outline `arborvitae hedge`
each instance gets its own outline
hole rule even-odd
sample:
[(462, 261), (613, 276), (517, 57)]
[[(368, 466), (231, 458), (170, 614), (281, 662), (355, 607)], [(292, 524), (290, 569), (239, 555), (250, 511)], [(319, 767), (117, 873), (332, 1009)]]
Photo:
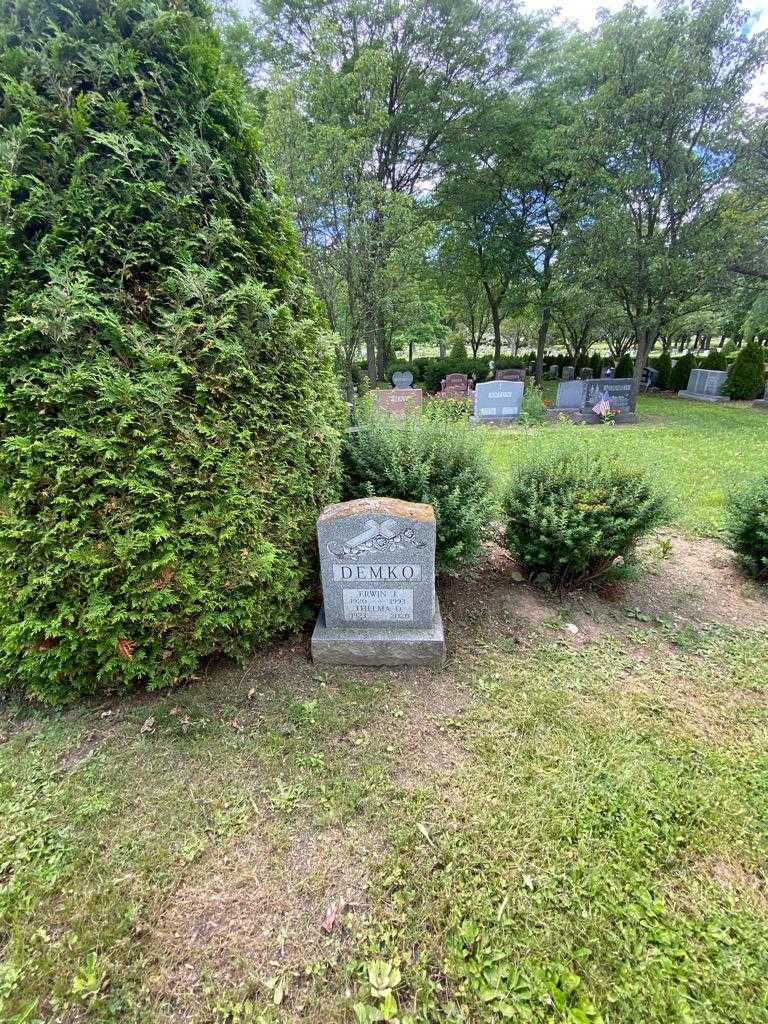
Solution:
[(671, 390), (678, 391), (686, 389), (692, 370), (696, 368), (697, 362), (692, 353), (688, 352), (681, 356), (676, 362), (672, 368), (669, 386)]
[(656, 381), (656, 386), (662, 391), (667, 390), (671, 387), (672, 371), (673, 370), (671, 356), (668, 350), (663, 350), (656, 363), (657, 374)]
[(723, 391), (733, 399), (745, 400), (758, 398), (763, 396), (765, 387), (765, 371), (764, 367), (765, 351), (756, 341), (750, 341), (740, 351), (731, 369)]
[(239, 75), (225, 64), (207, 6), (198, 0), (76, 0), (64, 5), (22, 0), (0, 6), (0, 139), (11, 158), (0, 163), (0, 664), (3, 677), (50, 701), (142, 680), (157, 688), (182, 680), (211, 651), (240, 656), (298, 620), (312, 573), (311, 548), (316, 510), (336, 495), (341, 409), (321, 320), (303, 274), (291, 222), (261, 163), (259, 132)]
[(632, 356), (628, 354), (624, 354), (617, 363), (615, 370), (614, 377), (624, 379), (631, 378), (634, 373), (634, 360)]

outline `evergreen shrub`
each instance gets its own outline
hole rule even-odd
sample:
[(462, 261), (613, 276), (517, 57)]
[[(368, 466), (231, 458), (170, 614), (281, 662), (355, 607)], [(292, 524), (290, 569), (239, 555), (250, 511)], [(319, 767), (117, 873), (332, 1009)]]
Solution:
[(755, 399), (763, 396), (765, 387), (765, 371), (764, 367), (765, 351), (756, 341), (749, 341), (739, 352), (731, 368), (722, 392), (736, 400), (744, 400)]
[(701, 364), (702, 368), (721, 371), (726, 371), (728, 368), (727, 359), (725, 353), (720, 349), (711, 348), (708, 354)]
[(669, 521), (669, 501), (643, 470), (622, 465), (613, 456), (578, 450), (557, 450), (536, 456), (521, 466), (513, 477), (504, 499), (507, 545), (524, 569), (533, 576), (544, 578), (557, 588), (579, 584), (606, 573), (618, 557), (629, 558), (639, 538)]
[(0, 190), (4, 206), (0, 232), (0, 668), (3, 678), (50, 702), (142, 681), (155, 688), (177, 684), (213, 651), (241, 658), (278, 631), (297, 625), (314, 575), (311, 548), (317, 511), (337, 495), (343, 409), (333, 371), (330, 345), (300, 263), (297, 239), (285, 206), (262, 163), (257, 119), (239, 74), (225, 63), (207, 5), (197, 0), (75, 0), (63, 5), (27, 0), (0, 7), (0, 136), (14, 160), (0, 162)]
[(726, 524), (730, 545), (737, 554), (741, 563), (750, 574), (760, 579), (768, 579), (768, 474), (755, 480), (750, 484), (731, 495), (727, 509)]
[(626, 353), (618, 360), (615, 370), (614, 377), (625, 379), (633, 377), (634, 373), (635, 360), (630, 354)]
[(383, 496), (431, 504), (435, 510), (437, 530), (437, 566), (439, 571), (454, 572), (475, 562), (480, 555), (495, 508), (493, 479), (481, 433), (465, 426), (410, 416), (402, 420), (375, 416), (356, 433), (347, 435), (344, 448), (344, 491), (346, 499), (368, 496)]
[(698, 364), (692, 353), (687, 352), (677, 360), (677, 362), (673, 365), (670, 377), (670, 389), (676, 392), (686, 389), (692, 370), (697, 368)]
[(656, 387), (663, 391), (669, 390), (671, 386), (672, 374), (673, 369), (671, 356), (668, 350), (663, 350), (656, 362), (657, 375), (656, 380)]

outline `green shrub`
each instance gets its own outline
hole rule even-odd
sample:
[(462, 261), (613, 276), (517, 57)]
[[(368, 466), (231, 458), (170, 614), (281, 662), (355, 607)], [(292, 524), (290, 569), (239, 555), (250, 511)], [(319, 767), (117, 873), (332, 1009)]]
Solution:
[(598, 352), (594, 352), (589, 359), (589, 365), (595, 378), (599, 378), (601, 374), (604, 364), (603, 358)]
[(480, 554), (494, 510), (494, 487), (481, 433), (464, 426), (434, 422), (414, 417), (401, 420), (376, 416), (356, 434), (348, 434), (344, 448), (344, 492), (347, 499), (365, 496), (383, 496), (428, 503), (434, 507), (437, 525), (437, 566), (440, 571), (454, 572), (476, 561)]
[(757, 342), (752, 341), (743, 346), (731, 368), (723, 392), (736, 400), (747, 400), (762, 397), (765, 387), (765, 371), (764, 367), (765, 351)]
[(452, 423), (468, 421), (473, 409), (473, 400), (469, 398), (436, 398), (427, 398), (423, 405), (422, 414), (427, 420), (435, 422)]
[(424, 367), (422, 377), (426, 390), (432, 393), (439, 391), (443, 379), (450, 373), (462, 373), (470, 377), (475, 374), (478, 381), (485, 381), (488, 377), (490, 372), (488, 359), (469, 359), (457, 360), (448, 359), (431, 359)]
[(661, 390), (669, 390), (671, 386), (672, 374), (673, 370), (671, 356), (668, 350), (663, 350), (656, 362), (657, 375), (656, 386)]
[(634, 359), (630, 354), (626, 353), (620, 357), (615, 368), (614, 377), (625, 379), (633, 377), (634, 373), (634, 367), (635, 363)]
[(530, 426), (540, 424), (547, 420), (547, 407), (545, 403), (543, 391), (534, 385), (527, 385), (523, 395), (522, 407), (520, 419), (520, 423), (525, 426)]
[(239, 74), (224, 62), (207, 6), (194, 0), (51, 4), (44, 0), (29, 0), (0, 7), (0, 132), (15, 158), (0, 162), (0, 407), (2, 411), (0, 585), (0, 669), (5, 679), (50, 702), (145, 680), (152, 687), (169, 687), (188, 675), (213, 651), (244, 658), (256, 645), (300, 621), (314, 574), (310, 553), (317, 510), (337, 495), (342, 405), (333, 373), (330, 345), (301, 267), (296, 236), (284, 203), (261, 163), (258, 120)]
[(721, 371), (726, 371), (728, 367), (726, 356), (722, 350), (711, 348), (707, 356), (701, 363), (702, 368)]
[(464, 340), (461, 336), (457, 336), (453, 341), (449, 353), (449, 359), (456, 361), (466, 360), (468, 358), (468, 354), (466, 344)]
[(692, 370), (697, 368), (697, 362), (692, 353), (687, 352), (673, 365), (670, 378), (670, 389), (676, 392), (686, 389)]
[(537, 456), (518, 470), (506, 493), (504, 502), (508, 547), (528, 573), (546, 578), (554, 585), (560, 587), (581, 583), (605, 573), (617, 557), (629, 558), (638, 539), (666, 522), (669, 516), (668, 500), (654, 486), (644, 471), (618, 464), (613, 456), (567, 450)]
[(731, 496), (727, 509), (726, 524), (730, 545), (737, 554), (741, 563), (750, 574), (763, 580), (768, 579), (768, 475), (757, 479)]

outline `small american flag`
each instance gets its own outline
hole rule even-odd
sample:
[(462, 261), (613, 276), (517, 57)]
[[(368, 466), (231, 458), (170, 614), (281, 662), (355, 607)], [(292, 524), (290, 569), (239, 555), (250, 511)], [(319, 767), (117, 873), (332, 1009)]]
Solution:
[(610, 401), (606, 398), (602, 398), (593, 408), (593, 412), (600, 417), (604, 417), (611, 413)]

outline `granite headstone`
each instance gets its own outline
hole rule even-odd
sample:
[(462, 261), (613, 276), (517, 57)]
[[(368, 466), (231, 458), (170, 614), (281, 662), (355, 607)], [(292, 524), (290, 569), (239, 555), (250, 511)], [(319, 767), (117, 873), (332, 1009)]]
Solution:
[(728, 376), (727, 372), (708, 369), (693, 369), (690, 374), (687, 389), (678, 392), (678, 397), (685, 399), (704, 401), (712, 403), (721, 403), (730, 401), (730, 397), (722, 394), (722, 390)]
[(386, 665), (417, 664), (442, 665), (445, 653), (443, 626), (435, 589), (435, 560), (436, 526), (432, 505), (371, 496), (325, 507), (318, 519), (317, 532), (320, 557), (323, 604), (313, 633), (311, 647), (313, 660), (320, 663)]
[(575, 380), (575, 366), (568, 365), (563, 367), (562, 372), (562, 380), (567, 382)]
[(408, 414), (420, 414), (423, 397), (422, 389), (407, 388), (379, 389), (373, 392), (376, 408), (383, 413), (398, 416), (404, 416)]
[(498, 380), (478, 384), (475, 389), (474, 409), (473, 422), (495, 422), (500, 423), (513, 422), (521, 415), (524, 384), (518, 381), (504, 381)]
[(570, 380), (568, 381), (562, 380), (558, 386), (555, 409), (581, 410), (584, 404), (584, 394), (586, 382), (578, 380)]
[(579, 379), (584, 380), (591, 380), (594, 375), (592, 369), (588, 367), (580, 369), (579, 375)]
[(593, 413), (593, 407), (606, 398), (612, 410), (616, 410), (618, 419), (626, 418), (635, 413), (636, 397), (634, 387), (634, 382), (632, 378), (611, 378), (585, 381), (585, 386), (583, 410), (588, 417), (598, 419), (597, 415)]
[(414, 378), (413, 375), (410, 371), (395, 371), (392, 375), (392, 382), (395, 389), (404, 389), (412, 387)]
[(754, 401), (752, 406), (764, 412), (768, 412), (768, 386), (766, 386), (765, 392), (763, 398)]
[(496, 380), (505, 381), (511, 381), (524, 382), (526, 378), (526, 371), (521, 368), (507, 368), (507, 369), (496, 370), (495, 378)]

